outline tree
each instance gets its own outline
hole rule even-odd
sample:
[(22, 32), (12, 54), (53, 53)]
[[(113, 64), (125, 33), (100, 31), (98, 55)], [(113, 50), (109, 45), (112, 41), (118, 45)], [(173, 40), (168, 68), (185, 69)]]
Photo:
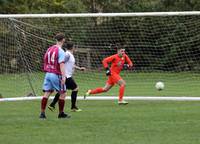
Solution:
[(29, 0), (0, 0), (0, 13), (5, 14), (17, 14), (22, 13), (20, 14), (27, 13), (77, 13), (86, 12), (86, 8), (83, 4), (81, 0), (66, 0), (35, 0), (30, 2)]

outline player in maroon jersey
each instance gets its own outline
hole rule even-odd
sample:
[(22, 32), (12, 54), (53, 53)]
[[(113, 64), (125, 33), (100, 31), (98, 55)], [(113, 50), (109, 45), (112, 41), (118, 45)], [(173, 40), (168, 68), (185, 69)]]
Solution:
[(59, 113), (58, 118), (67, 118), (71, 117), (69, 115), (64, 113), (65, 98), (66, 94), (65, 96), (66, 89), (65, 84), (66, 77), (65, 76), (65, 71), (64, 64), (66, 60), (65, 57), (65, 53), (61, 47), (65, 41), (65, 37), (64, 34), (60, 33), (58, 33), (55, 37), (56, 41), (57, 41), (56, 45), (49, 47), (44, 56), (44, 71), (46, 72), (44, 80), (43, 87), (44, 95), (41, 101), (41, 112), (40, 117), (41, 119), (45, 119), (46, 118), (45, 111), (48, 99), (51, 93), (55, 90), (60, 93), (59, 102), (58, 101), (59, 107)]

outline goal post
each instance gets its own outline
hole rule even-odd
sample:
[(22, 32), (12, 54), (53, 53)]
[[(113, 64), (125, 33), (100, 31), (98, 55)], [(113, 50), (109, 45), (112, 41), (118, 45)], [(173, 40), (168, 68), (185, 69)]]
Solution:
[[(78, 65), (87, 67), (87, 71), (84, 72), (76, 71), (74, 77), (79, 86), (79, 95), (83, 95), (87, 89), (104, 86), (106, 81), (105, 73), (101, 63), (102, 59), (117, 52), (111, 46), (116, 43), (120, 43), (125, 48), (127, 53), (134, 63), (134, 70), (126, 70), (122, 71), (121, 75), (127, 83), (125, 95), (130, 96), (173, 96), (199, 96), (200, 92), (199, 86), (200, 74), (200, 11), (194, 11), (192, 12), (156, 12), (134, 13), (94, 13), (72, 14), (14, 14), (4, 15), (0, 14), (0, 94), (4, 97), (31, 96), (38, 95), (42, 95), (42, 86), (44, 75), (42, 71), (42, 58), (47, 48), (51, 45), (55, 43), (53, 36), (58, 32), (62, 32), (74, 42), (77, 48), (77, 52), (75, 56)], [(165, 89), (162, 91), (157, 91), (154, 86), (157, 81), (163, 81), (165, 84)], [(102, 95), (118, 95), (118, 87), (114, 87), (111, 91)]]

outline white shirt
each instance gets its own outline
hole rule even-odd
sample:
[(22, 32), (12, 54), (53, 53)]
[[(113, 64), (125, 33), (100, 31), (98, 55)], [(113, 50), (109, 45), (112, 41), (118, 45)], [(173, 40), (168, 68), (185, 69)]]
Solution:
[(75, 65), (75, 60), (74, 56), (70, 51), (66, 51), (66, 56), (65, 71), (65, 76), (68, 78), (72, 77), (73, 73), (74, 73)]

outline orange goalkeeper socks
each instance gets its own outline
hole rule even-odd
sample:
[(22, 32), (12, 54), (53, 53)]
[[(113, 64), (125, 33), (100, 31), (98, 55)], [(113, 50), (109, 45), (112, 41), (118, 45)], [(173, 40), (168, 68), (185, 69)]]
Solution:
[(104, 92), (104, 89), (102, 88), (97, 88), (92, 90), (91, 89), (90, 94), (96, 94)]
[(125, 89), (125, 86), (123, 85), (121, 85), (119, 91), (119, 101), (123, 100), (124, 93)]

